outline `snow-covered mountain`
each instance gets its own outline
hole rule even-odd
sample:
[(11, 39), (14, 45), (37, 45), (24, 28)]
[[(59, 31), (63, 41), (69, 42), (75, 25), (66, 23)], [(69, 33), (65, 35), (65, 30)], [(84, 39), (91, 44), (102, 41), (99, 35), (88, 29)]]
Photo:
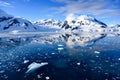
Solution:
[(113, 25), (108, 27), (106, 32), (120, 32), (120, 25), (118, 23), (117, 25)]
[(34, 20), (34, 24), (40, 26), (44, 26), (52, 28), (60, 28), (61, 24), (61, 21), (52, 19), (43, 19), (35, 21)]
[(62, 26), (62, 27), (65, 31), (66, 29), (75, 30), (82, 29), (87, 31), (90, 30), (100, 30), (107, 27), (108, 26), (104, 23), (90, 16), (86, 15), (74, 16), (76, 15), (70, 14), (71, 15), (67, 16)]
[(0, 31), (3, 32), (17, 31), (36, 31), (37, 29), (31, 22), (25, 19), (17, 17), (12, 16), (8, 14), (1, 10), (0, 11)]

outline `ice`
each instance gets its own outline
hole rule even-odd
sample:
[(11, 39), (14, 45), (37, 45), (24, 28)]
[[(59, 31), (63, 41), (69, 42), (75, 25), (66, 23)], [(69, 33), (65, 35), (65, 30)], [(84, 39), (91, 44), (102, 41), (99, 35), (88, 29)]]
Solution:
[(41, 75), (37, 75), (38, 78), (41, 78)]
[(6, 71), (2, 70), (1, 69), (0, 73), (4, 73)]
[(22, 69), (18, 69), (17, 72), (20, 72), (21, 70)]
[(54, 55), (56, 53), (50, 53)]
[(62, 50), (65, 49), (61, 47), (57, 49), (60, 51)]
[(120, 60), (120, 58), (117, 59)]
[(78, 62), (77, 65), (80, 65), (82, 63)]
[(24, 63), (25, 64), (29, 62), (29, 60), (24, 60), (23, 64)]
[(60, 47), (65, 45), (59, 44), (57, 45)]
[(48, 80), (51, 78), (47, 76), (46, 75), (45, 79)]
[(94, 53), (99, 54), (101, 52), (97, 51), (94, 51)]
[(14, 30), (10, 32), (13, 34), (15, 34), (19, 32), (19, 30)]
[(35, 62), (31, 63), (28, 67), (28, 71), (27, 69), (26, 73), (32, 73), (39, 68), (44, 66), (49, 64), (46, 62), (38, 63)]

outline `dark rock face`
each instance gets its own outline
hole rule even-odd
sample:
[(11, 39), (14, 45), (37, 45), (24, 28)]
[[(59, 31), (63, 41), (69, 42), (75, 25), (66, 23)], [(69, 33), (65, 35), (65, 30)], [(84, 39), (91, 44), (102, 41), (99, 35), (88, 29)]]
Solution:
[(11, 19), (12, 18), (14, 17), (0, 17), (0, 22)]
[(67, 28), (71, 28), (68, 23), (69, 22), (65, 21), (64, 22), (62, 26), (62, 28), (69, 29)]

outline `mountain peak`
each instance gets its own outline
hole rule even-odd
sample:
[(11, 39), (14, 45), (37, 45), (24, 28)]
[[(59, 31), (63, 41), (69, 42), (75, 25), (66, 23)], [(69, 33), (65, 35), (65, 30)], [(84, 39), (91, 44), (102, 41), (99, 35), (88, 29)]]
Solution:
[(94, 20), (96, 18), (86, 15), (80, 15), (80, 17), (79, 15), (77, 19), (86, 20)]
[(88, 29), (93, 28), (91, 29), (95, 28), (94, 29), (104, 28), (108, 26), (102, 22), (98, 20), (93, 17), (86, 15), (77, 15), (71, 14), (67, 16), (64, 23), (63, 23), (62, 27), (63, 29), (67, 29), (70, 28), (72, 30), (80, 28), (84, 28)]

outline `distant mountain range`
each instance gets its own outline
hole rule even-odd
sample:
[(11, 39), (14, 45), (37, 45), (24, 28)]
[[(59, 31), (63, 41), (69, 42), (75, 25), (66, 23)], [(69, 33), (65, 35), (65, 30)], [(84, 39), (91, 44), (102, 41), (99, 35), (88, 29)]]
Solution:
[(54, 28), (54, 27), (59, 28), (62, 24), (62, 22), (58, 20), (50, 19), (40, 19), (42, 20), (38, 20), (33, 22), (35, 25), (42, 26), (50, 26)]
[[(58, 20), (50, 19), (43, 19), (32, 22), (26, 19), (18, 17), (14, 17), (14, 16), (8, 14), (2, 10), (0, 8), (0, 31), (3, 32), (19, 31), (25, 32), (25, 31), (29, 32), (28, 31), (34, 32), (35, 31), (52, 31), (58, 29), (67, 30), (71, 31), (78, 30), (78, 31), (82, 29), (85, 30), (103, 30), (101, 29), (107, 28), (107, 25), (104, 23), (90, 16), (84, 15), (76, 16), (78, 17), (69, 16), (65, 19), (66, 20), (62, 22)], [(113, 28), (119, 28), (120, 26), (120, 25), (117, 25)]]

